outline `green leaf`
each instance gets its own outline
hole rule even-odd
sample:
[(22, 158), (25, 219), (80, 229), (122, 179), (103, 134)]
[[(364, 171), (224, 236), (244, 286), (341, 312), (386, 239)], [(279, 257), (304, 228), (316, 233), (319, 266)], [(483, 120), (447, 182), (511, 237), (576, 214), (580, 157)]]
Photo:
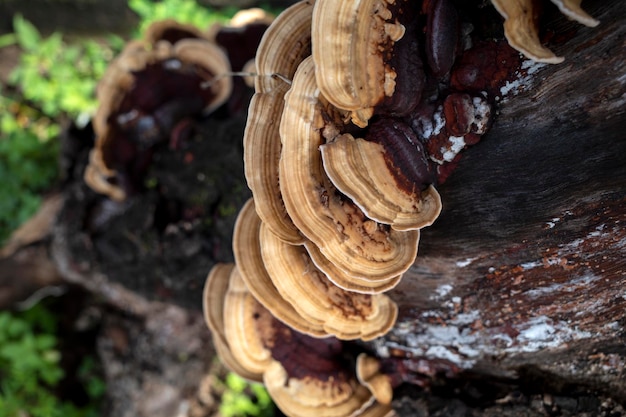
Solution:
[(229, 389), (236, 393), (240, 393), (243, 392), (247, 385), (248, 385), (246, 381), (238, 375), (232, 372), (230, 372), (226, 377), (226, 384)]
[(37, 49), (41, 40), (41, 36), (39, 32), (36, 27), (26, 20), (18, 13), (13, 20), (13, 25), (16, 36), (20, 47), (27, 51), (33, 51)]
[(16, 44), (17, 42), (17, 36), (13, 33), (9, 33), (0, 36), (0, 48)]

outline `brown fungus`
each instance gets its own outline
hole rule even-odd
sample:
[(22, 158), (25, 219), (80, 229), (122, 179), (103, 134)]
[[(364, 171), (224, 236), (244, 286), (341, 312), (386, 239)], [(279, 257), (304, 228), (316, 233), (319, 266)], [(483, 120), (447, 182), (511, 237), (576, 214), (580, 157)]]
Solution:
[(279, 161), (281, 150), (279, 129), (285, 94), (290, 85), (285, 80), (291, 79), (301, 61), (310, 54), (310, 43), (312, 3), (308, 1), (302, 1), (292, 6), (279, 15), (264, 35), (257, 52), (255, 69), (260, 74), (255, 81), (256, 92), (250, 103), (244, 138), (244, 158), (246, 179), (255, 199), (256, 210), (263, 222), (280, 238), (294, 244), (301, 243), (304, 239), (291, 220), (284, 206), (279, 185)]
[[(97, 89), (97, 97), (100, 103), (94, 119), (96, 142), (90, 160), (93, 164), (86, 169), (85, 181), (97, 191), (106, 194), (113, 199), (122, 200), (142, 187), (143, 179), (151, 158), (151, 148), (156, 144), (168, 140), (170, 133), (183, 119), (209, 112), (220, 106), (230, 95), (232, 84), (229, 77), (217, 77), (231, 70), (225, 54), (216, 46), (202, 39), (184, 39), (173, 45), (166, 41), (159, 41), (154, 45), (150, 46), (140, 42), (131, 42), (108, 68)], [(209, 80), (215, 80), (210, 88), (202, 88), (203, 83)]]
[(356, 365), (356, 371), (357, 377), (360, 383), (368, 388), (377, 401), (382, 404), (390, 404), (393, 397), (393, 387), (390, 377), (381, 372), (381, 362), (376, 358), (363, 353), (362, 353), (358, 355)]
[(280, 186), (287, 211), (298, 228), (320, 251), (327, 259), (348, 275), (373, 281), (386, 280), (407, 270), (416, 258), (419, 231), (399, 232), (366, 217), (362, 211), (346, 197), (338, 192), (323, 171), (319, 147), (323, 142), (324, 135), (335, 137), (340, 115), (324, 98), (317, 87), (313, 61), (308, 57), (297, 69), (291, 88), (285, 98), (285, 106), (280, 128), (280, 133), (283, 147), (280, 162)]
[(328, 336), (320, 321), (314, 322), (306, 319), (299, 315), (292, 305), (281, 296), (268, 274), (262, 258), (259, 234), (262, 223), (255, 210), (254, 202), (251, 198), (241, 210), (236, 221), (233, 236), (233, 251), (237, 266), (244, 282), (252, 295), (279, 320), (298, 331), (318, 337)]
[[(551, 50), (543, 46), (539, 39), (537, 19), (536, 13), (533, 4), (533, 0), (491, 0), (492, 4), (505, 19), (504, 27), (507, 40), (512, 47), (534, 61), (554, 64), (562, 62), (564, 58), (556, 56)], [(553, 3), (557, 5), (561, 11), (571, 18), (587, 26), (595, 26), (600, 23), (590, 16), (580, 8), (581, 0), (553, 0)]]
[(340, 135), (320, 148), (324, 164), (324, 169), (336, 187), (354, 201), (368, 217), (380, 223), (389, 224), (396, 230), (420, 229), (433, 223), (441, 211), (441, 197), (432, 185), (434, 178), (422, 144), (408, 126), (391, 119), (381, 119), (372, 125), (366, 139), (356, 138), (349, 134)]
[(271, 362), (271, 355), (264, 345), (257, 332), (256, 325), (256, 317), (263, 313), (261, 304), (256, 300), (248, 290), (236, 267), (231, 272), (229, 279), (229, 285), (225, 297), (223, 310), (224, 318), (224, 334), (233, 356), (243, 368), (255, 374), (262, 374)]
[(225, 334), (224, 313), (224, 306), (230, 280), (231, 274), (236, 268), (234, 264), (217, 264), (211, 270), (204, 285), (203, 296), (203, 308), (205, 321), (212, 333), (213, 343), (217, 353), (221, 359), (228, 368), (242, 377), (252, 381), (262, 382), (262, 373), (253, 371), (247, 368), (240, 363), (233, 354), (231, 350)]
[(357, 293), (344, 290), (335, 285), (326, 275), (315, 266), (304, 247), (291, 245), (282, 241), (262, 225), (260, 237), (263, 260), (267, 271), (278, 291), (294, 308), (302, 316), (312, 321), (321, 322), (325, 331), (341, 340), (351, 340), (355, 339), (370, 340), (385, 334), (394, 326), (397, 315), (397, 307), (389, 297), (379, 294), (374, 295)]
[(377, 403), (368, 389), (358, 381), (355, 367), (356, 361), (340, 340), (331, 337), (322, 339), (315, 338), (299, 333), (278, 320), (254, 298), (238, 275), (234, 265), (218, 264), (211, 271), (204, 290), (204, 310), (207, 323), (213, 332), (214, 342), (221, 358), (232, 370), (251, 380), (258, 380), (260, 372), (267, 388), (275, 403), (286, 415), (302, 417), (311, 416), (344, 417), (353, 416), (390, 416), (391, 410), (388, 406)]
[(346, 359), (341, 341), (333, 338), (315, 339), (300, 334), (275, 322), (273, 339), (269, 342), (274, 360), (265, 371), (263, 376), (265, 385), (274, 402), (287, 415), (302, 417), (326, 417), (357, 416), (374, 404), (374, 398), (367, 388), (359, 383), (354, 370), (354, 364)]
[(315, 62), (317, 83), (323, 95), (336, 107), (349, 111), (353, 123), (364, 128), (374, 112), (374, 108), (387, 97), (391, 97), (395, 91), (397, 74), (388, 64), (384, 51), (389, 51), (393, 44), (405, 35), (405, 27), (395, 19), (391, 10), (396, 2), (391, 0), (318, 0), (314, 7), (312, 27), (313, 27), (312, 54)]
[(344, 271), (340, 269), (331, 262), (322, 254), (317, 246), (308, 240), (303, 243), (306, 248), (308, 255), (317, 268), (321, 271), (338, 287), (348, 291), (365, 294), (379, 294), (387, 291), (393, 288), (400, 282), (402, 275), (395, 276), (385, 279), (370, 280), (370, 279), (351, 276)]

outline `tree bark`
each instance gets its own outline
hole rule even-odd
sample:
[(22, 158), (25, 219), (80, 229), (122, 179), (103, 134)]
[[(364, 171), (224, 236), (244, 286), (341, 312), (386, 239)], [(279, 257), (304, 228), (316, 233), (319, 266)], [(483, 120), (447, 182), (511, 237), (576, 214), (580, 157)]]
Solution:
[(576, 30), (576, 34), (568, 41), (553, 48), (567, 59), (563, 64), (543, 67), (534, 77), (525, 92), (499, 103), (499, 114), (491, 130), (478, 145), (468, 150), (449, 180), (439, 188), (444, 208), (436, 224), (422, 231), (418, 259), (390, 295), (401, 307), (398, 323), (390, 334), (372, 344), (378, 355), (415, 362), (418, 357), (458, 366), (460, 380), (481, 379), (480, 397), (488, 404), (515, 391), (569, 395), (598, 392), (619, 402), (626, 403), (626, 209), (626, 129), (625, 2), (608, 3), (597, 2), (584, 6), (602, 22), (596, 29), (583, 28), (562, 18), (550, 23), (558, 33)]

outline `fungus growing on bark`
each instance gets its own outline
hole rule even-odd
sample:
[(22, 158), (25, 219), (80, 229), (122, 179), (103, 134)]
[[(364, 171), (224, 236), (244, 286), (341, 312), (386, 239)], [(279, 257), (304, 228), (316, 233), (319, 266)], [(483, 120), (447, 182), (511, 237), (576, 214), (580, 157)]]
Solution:
[[(262, 373), (269, 392), (287, 415), (349, 415), (388, 412), (393, 384), (376, 359), (360, 355), (355, 369), (338, 338), (368, 340), (384, 334), (395, 320), (396, 306), (382, 292), (394, 287), (416, 258), (420, 229), (433, 223), (441, 211), (441, 199), (434, 187), (448, 175), (465, 147), (477, 142), (490, 125), (494, 92), (519, 68), (519, 53), (492, 41), (490, 47), (498, 50), (492, 55), (472, 54), (471, 37), (460, 29), (467, 23), (448, 0), (426, 0), (421, 5), (402, 0), (319, 0), (314, 4), (305, 0), (293, 6), (275, 20), (260, 43), (255, 62), (255, 94), (250, 105), (244, 141), (246, 178), (256, 201), (245, 204), (235, 226), (233, 249), (242, 281), (241, 291), (261, 303), (257, 311), (232, 314), (232, 329), (238, 329), (230, 342), (244, 348), (233, 356), (256, 352), (248, 367)], [(540, 43), (527, 14), (506, 21), (529, 39), (533, 49)], [(524, 1), (493, 0), (500, 11), (524, 9)], [(579, 0), (556, 2), (569, 11), (576, 10)], [(248, 336), (262, 343), (245, 348)], [(273, 357), (266, 368), (267, 351)], [(476, 75), (485, 67), (486, 76)]]
[(262, 222), (255, 210), (254, 202), (251, 198), (242, 208), (236, 220), (233, 236), (233, 251), (236, 263), (242, 278), (251, 294), (279, 320), (300, 332), (319, 337), (328, 336), (320, 322), (313, 322), (305, 319), (296, 312), (292, 305), (281, 296), (267, 272), (262, 258), (259, 235)]
[(280, 240), (263, 224), (260, 233), (261, 248), (264, 264), (268, 273), (281, 296), (290, 303), (301, 316), (311, 321), (321, 323), (325, 331), (341, 340), (350, 340), (355, 339), (370, 340), (385, 334), (394, 326), (397, 315), (397, 307), (389, 297), (379, 294), (374, 295), (357, 293), (344, 290), (335, 285), (326, 275), (315, 266), (304, 247), (291, 245)]
[(256, 92), (250, 103), (244, 138), (244, 156), (246, 181), (254, 196), (257, 213), (265, 224), (278, 236), (285, 241), (296, 244), (303, 242), (302, 236), (291, 220), (284, 207), (279, 186), (279, 163), (281, 148), (279, 132), (280, 121), (284, 103), (284, 95), (290, 86), (281, 77), (291, 79), (301, 61), (310, 54), (311, 23), (312, 3), (308, 1), (302, 1), (290, 7), (280, 14), (266, 32), (258, 48), (256, 59), (256, 70), (259, 75), (255, 81)]
[(238, 275), (234, 265), (217, 264), (210, 273), (204, 288), (204, 309), (206, 321), (213, 333), (214, 342), (220, 356), (231, 369), (250, 380), (258, 380), (260, 375), (274, 401), (285, 414), (296, 416), (387, 416), (391, 408), (377, 403), (367, 388), (359, 383), (355, 370), (355, 361), (340, 340), (333, 338), (317, 339), (297, 332), (278, 320), (254, 298)]
[[(100, 103), (94, 119), (96, 142), (85, 177), (86, 183), (96, 190), (118, 201), (125, 199), (127, 194), (134, 192), (141, 188), (144, 174), (149, 164), (152, 147), (169, 139), (177, 124), (187, 118), (210, 112), (221, 105), (230, 95), (232, 85), (230, 77), (215, 78), (230, 71), (228, 60), (218, 47), (204, 40), (185, 38), (174, 44), (162, 40), (151, 46), (141, 42), (131, 42), (112, 63), (107, 70), (97, 89), (97, 97)], [(210, 88), (203, 88), (202, 83), (215, 79)]]
[(393, 397), (393, 388), (391, 380), (388, 376), (381, 372), (381, 364), (378, 359), (368, 355), (365, 353), (358, 354), (356, 365), (356, 371), (357, 377), (360, 383), (368, 388), (377, 401), (382, 404), (390, 404)]
[(419, 229), (432, 224), (440, 214), (442, 200), (432, 184), (434, 180), (423, 146), (411, 129), (398, 121), (382, 119), (372, 125), (365, 139), (355, 138), (349, 134), (340, 135), (330, 142), (320, 147), (325, 171), (337, 188), (352, 199), (369, 218), (378, 222), (391, 225), (394, 230), (404, 230)]
[(343, 1), (321, 0), (316, 3), (313, 15), (313, 42), (312, 54), (315, 62), (317, 83), (323, 95), (336, 107), (349, 111), (353, 123), (361, 127), (365, 127), (374, 112), (374, 108), (387, 97), (391, 97), (395, 91), (397, 73), (389, 66), (387, 54), (393, 50), (393, 44), (404, 36), (406, 27), (397, 21), (401, 13), (395, 15), (392, 11), (407, 3), (384, 0), (351, 0)]
[(204, 285), (203, 296), (203, 309), (205, 321), (211, 331), (214, 345), (217, 353), (226, 366), (231, 370), (244, 378), (253, 381), (262, 382), (262, 373), (251, 371), (240, 364), (238, 360), (233, 356), (225, 334), (224, 313), (224, 307), (226, 296), (229, 286), (230, 276), (236, 269), (235, 264), (217, 264), (211, 270)]
[(298, 67), (291, 88), (285, 97), (285, 106), (281, 122), (280, 131), (283, 148), (280, 161), (280, 186), (287, 211), (295, 224), (304, 235), (317, 246), (322, 254), (348, 275), (371, 280), (384, 280), (400, 274), (410, 267), (417, 254), (419, 231), (398, 232), (367, 218), (357, 206), (337, 191), (323, 171), (319, 147), (323, 142), (323, 135), (334, 135), (341, 120), (340, 115), (324, 98), (317, 87), (313, 59), (307, 58)]
[[(539, 39), (538, 30), (537, 19), (532, 0), (492, 0), (492, 4), (505, 19), (504, 25), (506, 38), (511, 46), (525, 55), (529, 58), (538, 62), (553, 63), (553, 64), (562, 62), (565, 58), (556, 56), (552, 51), (542, 45)], [(584, 25), (592, 27), (596, 26), (600, 23), (594, 19), (580, 8), (580, 4), (582, 0), (552, 0), (564, 14)]]

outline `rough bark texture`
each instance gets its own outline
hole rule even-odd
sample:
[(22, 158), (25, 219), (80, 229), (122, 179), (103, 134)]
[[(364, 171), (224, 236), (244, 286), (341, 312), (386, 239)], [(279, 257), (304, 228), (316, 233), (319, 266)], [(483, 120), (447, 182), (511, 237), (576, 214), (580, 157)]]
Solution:
[[(592, 393), (626, 403), (626, 210), (626, 74), (625, 56), (626, 28), (622, 17), (626, 12), (626, 3), (585, 4), (602, 23), (597, 29), (579, 28), (561, 18), (549, 23), (559, 33), (577, 30), (572, 39), (553, 48), (567, 59), (562, 65), (544, 67), (534, 76), (526, 91), (501, 103), (495, 125), (479, 145), (467, 151), (450, 180), (439, 188), (445, 208), (435, 225), (423, 231), (417, 261), (391, 295), (401, 307), (399, 322), (390, 334), (373, 345), (381, 356), (444, 360), (459, 367), (459, 386), (452, 382), (448, 387), (463, 391), (464, 403), (437, 402), (438, 394), (415, 401), (414, 408), (398, 402), (405, 415), (451, 415), (453, 409), (461, 415), (493, 415), (488, 410), (496, 400), (516, 392), (521, 394), (524, 411), (509, 405), (507, 415), (530, 415), (523, 412), (562, 412), (566, 415), (601, 412), (600, 403), (580, 405)], [(566, 404), (532, 406), (532, 394), (546, 394), (567, 397)], [(504, 402), (515, 404), (513, 396)]]

